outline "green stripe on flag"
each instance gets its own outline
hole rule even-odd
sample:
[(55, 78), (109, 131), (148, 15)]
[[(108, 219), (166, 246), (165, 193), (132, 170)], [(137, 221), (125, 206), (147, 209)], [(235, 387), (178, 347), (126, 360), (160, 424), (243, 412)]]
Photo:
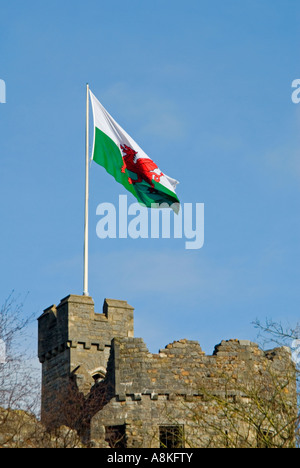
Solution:
[(124, 163), (122, 156), (121, 150), (112, 139), (98, 128), (95, 126), (95, 139), (93, 156), (93, 160), (98, 164), (104, 167), (108, 173), (114, 177), (116, 181), (121, 184), (137, 198), (138, 202), (147, 207), (152, 208), (154, 204), (158, 205), (166, 202), (169, 206), (179, 203), (179, 201), (176, 194), (158, 182), (153, 180), (154, 189), (147, 182), (143, 181), (136, 184), (129, 183), (128, 179), (136, 180), (137, 175), (126, 169), (125, 168), (125, 173), (121, 171)]
[(93, 160), (97, 163), (105, 168), (108, 173), (114, 177), (116, 181), (120, 183), (136, 197), (138, 196), (132, 184), (128, 183), (128, 172), (122, 173), (121, 169), (123, 165), (123, 161), (121, 151), (111, 138), (106, 135), (106, 134), (96, 127), (95, 130), (95, 143), (94, 147)]

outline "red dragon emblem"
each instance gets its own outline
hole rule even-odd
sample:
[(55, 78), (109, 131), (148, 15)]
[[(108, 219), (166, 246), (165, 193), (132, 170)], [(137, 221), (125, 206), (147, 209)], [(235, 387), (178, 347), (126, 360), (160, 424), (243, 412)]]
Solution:
[(126, 172), (126, 169), (133, 173), (137, 175), (137, 179), (128, 178), (129, 184), (134, 184), (142, 182), (143, 180), (149, 184), (153, 189), (154, 187), (153, 179), (154, 180), (159, 183), (161, 178), (164, 175), (159, 169), (157, 165), (149, 158), (136, 158), (137, 152), (130, 147), (124, 144), (125, 145), (120, 145), (123, 153), (123, 165), (121, 169), (122, 174)]

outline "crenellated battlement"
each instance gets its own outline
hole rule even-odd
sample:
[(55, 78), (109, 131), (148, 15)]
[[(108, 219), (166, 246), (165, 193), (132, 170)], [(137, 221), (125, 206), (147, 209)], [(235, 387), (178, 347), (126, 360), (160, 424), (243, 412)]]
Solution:
[[(133, 308), (125, 301), (105, 299), (101, 313), (95, 313), (92, 297), (69, 295), (58, 304), (48, 307), (39, 318), (39, 358), (42, 365), (42, 416), (52, 414), (55, 423), (64, 423), (70, 415), (81, 420), (87, 417), (84, 436), (103, 447), (111, 434), (120, 440), (120, 431), (128, 447), (157, 447), (171, 425), (178, 436), (178, 427), (184, 427), (185, 435), (200, 446), (207, 443), (211, 435), (205, 426), (200, 429), (196, 416), (197, 412), (215, 427), (220, 423), (219, 416), (228, 405), (235, 401), (249, 409), (251, 397), (262, 405), (261, 397), (266, 398), (267, 406), (274, 398), (274, 405), (281, 396), (277, 396), (272, 387), (275, 377), (280, 384), (274, 388), (283, 388), (288, 407), (293, 408), (295, 401), (295, 385), (294, 370), (290, 350), (285, 347), (262, 351), (257, 344), (247, 340), (224, 340), (215, 346), (212, 356), (205, 354), (198, 341), (183, 339), (170, 343), (156, 354), (150, 353), (142, 338), (134, 338)], [(75, 404), (65, 416), (66, 404), (70, 399)], [(248, 432), (252, 443), (256, 443), (255, 429)], [(253, 418), (261, 411), (254, 408)], [(228, 424), (227, 432), (237, 425)], [(221, 408), (216, 413), (216, 407), (220, 402)], [(221, 428), (227, 423), (221, 419)], [(285, 422), (281, 412), (279, 420)], [(215, 440), (214, 445), (223, 443)], [(242, 425), (241, 430), (242, 438), (244, 429)]]
[(44, 310), (44, 313), (38, 318), (39, 331), (38, 355), (41, 363), (48, 359), (69, 348), (74, 349), (78, 348), (88, 350), (95, 348), (96, 351), (103, 351), (106, 346), (110, 346), (112, 340), (114, 336), (130, 337), (134, 335), (133, 313), (134, 309), (124, 301), (105, 299), (103, 306), (103, 313), (95, 313), (94, 308), (94, 303), (91, 297), (81, 296), (69, 295), (60, 302), (59, 306), (53, 305)]
[(71, 375), (75, 372), (78, 386), (81, 392), (88, 393), (95, 381), (95, 376), (106, 374), (107, 363), (110, 355), (112, 341), (115, 336), (126, 337), (132, 337), (134, 333), (133, 313), (134, 309), (125, 301), (105, 299), (102, 313), (95, 313), (93, 298), (86, 296), (70, 295), (61, 300), (58, 306), (54, 305), (48, 307), (38, 319), (38, 356), (42, 366), (42, 415), (53, 407), (56, 392), (60, 392), (66, 386)]

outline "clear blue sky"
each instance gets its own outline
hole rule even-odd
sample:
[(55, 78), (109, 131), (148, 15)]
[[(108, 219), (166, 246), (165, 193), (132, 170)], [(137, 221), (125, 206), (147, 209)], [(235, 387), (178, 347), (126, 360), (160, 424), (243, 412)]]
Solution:
[[(291, 101), (292, 81), (300, 77), (299, 52), (299, 2), (295, 0), (171, 0), (54, 1), (49, 2), (12, 0), (1, 5), (0, 30), (0, 79), (6, 80), (7, 104), (0, 104), (0, 130), (1, 304), (13, 288), (21, 296), (28, 294), (24, 312), (40, 315), (43, 309), (70, 294), (82, 294), (85, 119), (85, 85), (88, 81), (94, 93), (111, 114), (168, 175), (181, 181), (177, 191), (181, 202), (205, 203), (205, 246), (199, 251), (187, 251), (181, 240), (151, 239), (99, 240), (96, 235), (96, 206), (102, 202), (117, 202), (119, 195), (127, 192), (99, 166), (92, 164), (90, 195), (90, 292), (100, 313), (104, 297), (127, 300), (135, 309), (135, 336), (143, 337), (152, 353), (179, 338), (197, 339), (208, 355), (223, 338), (256, 339), (256, 332), (251, 323), (256, 317), (263, 321), (267, 318), (294, 324), (299, 320), (300, 280), (300, 172), (299, 145), (300, 106)], [(36, 349), (36, 327), (32, 327), (32, 347)]]

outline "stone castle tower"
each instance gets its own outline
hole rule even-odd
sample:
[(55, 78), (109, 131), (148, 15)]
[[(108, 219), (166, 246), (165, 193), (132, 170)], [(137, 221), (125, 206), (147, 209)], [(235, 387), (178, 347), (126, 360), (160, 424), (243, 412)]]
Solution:
[[(182, 340), (169, 344), (157, 354), (150, 354), (142, 338), (134, 338), (133, 308), (124, 301), (105, 299), (102, 313), (95, 313), (93, 301), (91, 297), (70, 295), (62, 300), (59, 305), (48, 307), (38, 319), (39, 331), (38, 355), (42, 366), (42, 418), (48, 426), (67, 425), (78, 430), (85, 443), (98, 447), (162, 447), (175, 448), (190, 447), (229, 446), (234, 443), (243, 446), (268, 445), (270, 440), (287, 440), (290, 428), (288, 422), (291, 415), (280, 411), (271, 424), (261, 412), (262, 402), (273, 404), (286, 398), (292, 413), (295, 407), (295, 381), (290, 353), (287, 348), (278, 348), (264, 352), (254, 343), (244, 340), (223, 341), (216, 347), (212, 356), (205, 355), (197, 341)], [(251, 420), (256, 422), (249, 428), (249, 416), (234, 421), (238, 404), (240, 416), (243, 410), (251, 414)], [(280, 380), (282, 391), (277, 394), (279, 385), (274, 385), (274, 376)]]

